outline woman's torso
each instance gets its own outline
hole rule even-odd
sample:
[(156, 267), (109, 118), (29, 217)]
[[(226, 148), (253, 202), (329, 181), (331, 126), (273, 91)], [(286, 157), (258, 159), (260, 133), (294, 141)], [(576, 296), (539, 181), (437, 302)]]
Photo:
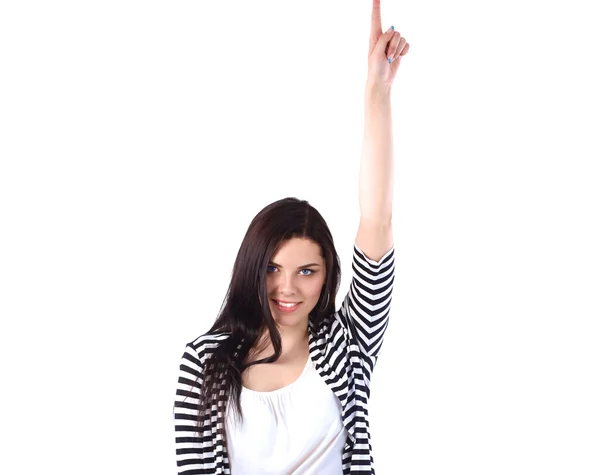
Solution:
[(284, 355), (274, 363), (254, 365), (242, 374), (242, 385), (241, 402), (244, 419), (241, 425), (234, 418), (233, 412), (229, 410), (227, 418), (228, 449), (232, 473), (236, 475), (305, 475), (325, 473), (342, 473), (342, 452), (347, 434), (341, 418), (341, 403), (318, 373), (307, 348), (292, 354)]
[[(305, 367), (310, 354), (308, 342), (296, 351), (282, 354), (278, 360), (273, 363), (263, 364), (258, 364), (248, 367), (242, 374), (242, 385), (246, 388), (255, 391), (265, 392), (274, 391), (289, 385), (298, 379)], [(264, 351), (259, 354), (253, 356), (251, 360), (255, 361), (271, 355), (273, 351)]]

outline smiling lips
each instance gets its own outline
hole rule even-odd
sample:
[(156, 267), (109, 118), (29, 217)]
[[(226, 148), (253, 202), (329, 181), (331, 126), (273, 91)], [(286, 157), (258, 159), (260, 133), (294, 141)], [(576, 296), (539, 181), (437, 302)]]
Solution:
[(302, 302), (284, 302), (276, 300), (272, 300), (276, 303), (277, 308), (281, 311), (286, 312), (290, 312), (295, 310)]

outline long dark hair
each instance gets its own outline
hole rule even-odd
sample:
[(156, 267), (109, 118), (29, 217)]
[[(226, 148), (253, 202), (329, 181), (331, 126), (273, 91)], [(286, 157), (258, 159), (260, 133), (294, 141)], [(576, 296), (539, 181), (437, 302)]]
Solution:
[[(222, 307), (209, 333), (231, 332), (230, 337), (222, 341), (205, 363), (203, 383), (200, 390), (198, 425), (202, 435), (205, 421), (217, 416), (217, 421), (222, 423), (219, 432), (226, 442), (225, 417), (227, 409), (232, 410), (238, 420), (243, 418), (240, 400), (243, 371), (252, 365), (277, 361), (281, 354), (281, 338), (270, 309), (266, 286), (267, 267), (269, 262), (282, 244), (292, 238), (310, 239), (319, 246), (326, 265), (326, 279), (319, 300), (309, 315), (310, 322), (317, 328), (335, 312), (335, 299), (339, 286), (341, 272), (339, 260), (329, 228), (320, 213), (305, 200), (289, 197), (270, 204), (261, 210), (251, 222), (242, 242), (235, 261), (229, 287)], [(267, 330), (275, 353), (271, 356), (247, 363), (247, 357), (261, 335)], [(218, 414), (211, 414), (211, 407), (214, 402), (221, 409)]]

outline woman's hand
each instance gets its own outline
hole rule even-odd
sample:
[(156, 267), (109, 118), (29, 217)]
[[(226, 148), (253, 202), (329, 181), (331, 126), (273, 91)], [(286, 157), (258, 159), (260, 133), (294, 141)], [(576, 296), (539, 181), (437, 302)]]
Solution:
[[(368, 60), (368, 83), (373, 86), (390, 90), (400, 65), (402, 57), (408, 53), (410, 44), (398, 32), (391, 29), (382, 34), (380, 0), (373, 0), (373, 6), (372, 13)], [(388, 60), (390, 57), (391, 63)]]

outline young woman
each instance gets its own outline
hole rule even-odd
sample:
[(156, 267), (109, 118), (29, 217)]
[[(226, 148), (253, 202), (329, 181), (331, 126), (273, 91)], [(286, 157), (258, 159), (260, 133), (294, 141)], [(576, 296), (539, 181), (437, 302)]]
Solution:
[(367, 404), (370, 394), (370, 379), (379, 354), (389, 319), (395, 267), (392, 231), (393, 163), (390, 93), (402, 57), (410, 47), (393, 27), (382, 34), (379, 0), (374, 0), (365, 95), (365, 136), (360, 168), (359, 197), (361, 216), (354, 247), (352, 282), (340, 309), (334, 309), (340, 278), (340, 265), (329, 228), (318, 211), (306, 202), (291, 197), (269, 204), (252, 220), (238, 252), (224, 306), (211, 329), (187, 345), (182, 359), (174, 409), (178, 473), (182, 475), (211, 474), (256, 475), (375, 474), (371, 450)]

